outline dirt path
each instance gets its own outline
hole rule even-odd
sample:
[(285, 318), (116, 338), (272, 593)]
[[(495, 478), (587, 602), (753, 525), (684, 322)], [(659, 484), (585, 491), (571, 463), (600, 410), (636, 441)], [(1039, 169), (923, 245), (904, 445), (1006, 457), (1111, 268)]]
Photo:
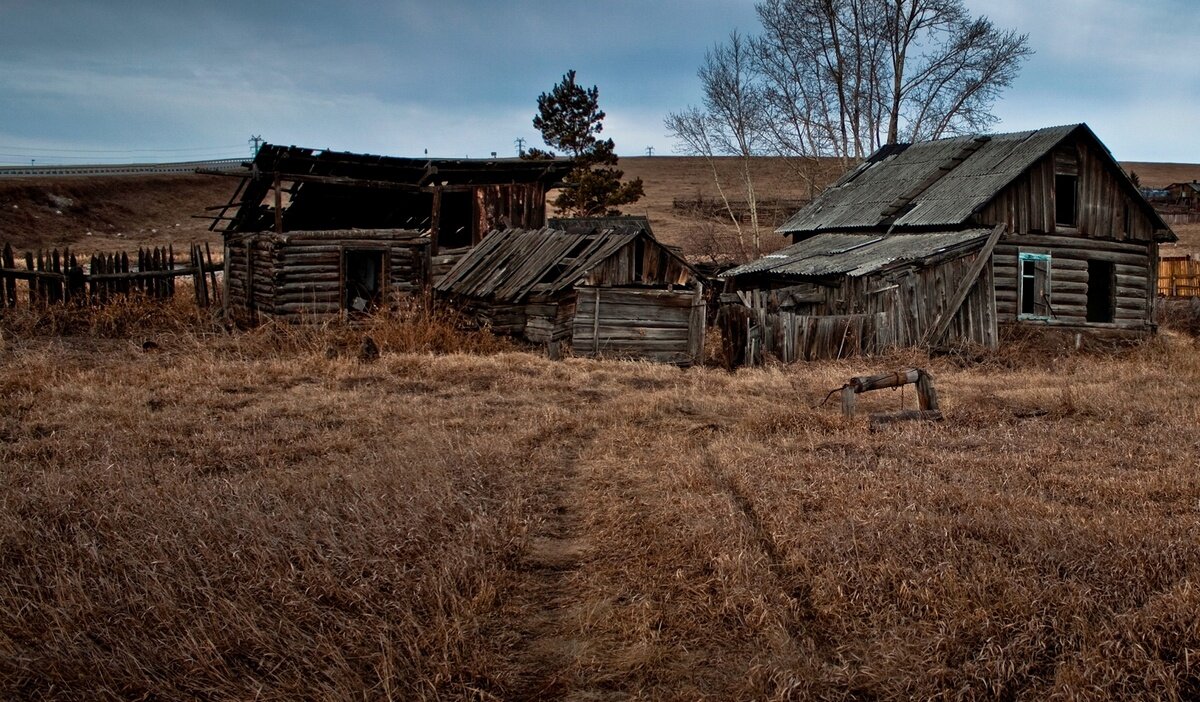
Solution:
[(507, 624), (520, 636), (518, 642), (508, 656), (515, 673), (513, 683), (506, 698), (522, 700), (594, 698), (580, 689), (581, 660), (586, 653), (587, 645), (574, 625), (581, 603), (576, 582), (588, 556), (590, 543), (581, 526), (578, 465), (595, 440), (591, 431), (570, 438), (557, 468), (548, 474), (542, 490), (547, 509), (533, 531), (519, 565), (522, 577), (510, 603), (516, 619)]

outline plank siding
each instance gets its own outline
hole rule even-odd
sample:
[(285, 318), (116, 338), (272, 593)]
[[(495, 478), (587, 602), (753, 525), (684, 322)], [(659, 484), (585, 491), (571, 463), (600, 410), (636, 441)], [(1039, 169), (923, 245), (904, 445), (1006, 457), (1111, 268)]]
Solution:
[(572, 338), (572, 350), (575, 355), (637, 358), (690, 366), (703, 358), (704, 316), (705, 303), (700, 289), (666, 290), (580, 286), (577, 291)]

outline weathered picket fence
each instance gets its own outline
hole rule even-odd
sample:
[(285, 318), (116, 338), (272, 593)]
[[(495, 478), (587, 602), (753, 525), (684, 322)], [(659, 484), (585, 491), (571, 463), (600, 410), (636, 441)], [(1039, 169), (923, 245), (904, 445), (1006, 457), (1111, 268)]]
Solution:
[(192, 277), (196, 305), (206, 307), (220, 303), (220, 289), (217, 279), (218, 268), (207, 245), (192, 244), (189, 248), (186, 265), (178, 265), (173, 246), (140, 248), (133, 259), (126, 253), (93, 254), (85, 266), (76, 254), (68, 249), (23, 253), (24, 267), (19, 267), (11, 246), (5, 243), (0, 262), (0, 307), (12, 308), (24, 303), (32, 306), (58, 304), (103, 305), (115, 300), (135, 295), (161, 300), (175, 296), (175, 279), (182, 276)]

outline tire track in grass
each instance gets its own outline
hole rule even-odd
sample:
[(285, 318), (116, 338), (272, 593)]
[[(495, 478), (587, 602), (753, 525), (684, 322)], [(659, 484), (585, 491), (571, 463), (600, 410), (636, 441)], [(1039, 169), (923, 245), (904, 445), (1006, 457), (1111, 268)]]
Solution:
[[(831, 643), (818, 626), (816, 612), (812, 599), (810, 584), (791, 574), (774, 534), (768, 530), (753, 502), (733, 479), (711, 447), (713, 439), (703, 440), (701, 448), (702, 466), (716, 488), (726, 495), (743, 524), (751, 541), (765, 558), (765, 590), (762, 595), (779, 602), (780, 606), (775, 608), (781, 629), (787, 634), (774, 642), (780, 662), (805, 660), (813, 651), (823, 651), (827, 658), (831, 653)], [(778, 668), (775, 684), (785, 690), (796, 688), (799, 683), (794, 671), (787, 671), (787, 664)]]
[(580, 694), (580, 657), (588, 644), (570, 630), (568, 619), (572, 608), (582, 604), (572, 580), (587, 559), (591, 543), (581, 531), (580, 502), (578, 498), (579, 462), (595, 443), (596, 429), (571, 431), (556, 444), (566, 444), (564, 453), (554, 457), (557, 467), (547, 473), (547, 483), (539, 487), (547, 507), (533, 529), (517, 566), (520, 576), (507, 608), (516, 618), (502, 624), (517, 635), (517, 641), (506, 657), (514, 675), (503, 697), (516, 700), (555, 699)]

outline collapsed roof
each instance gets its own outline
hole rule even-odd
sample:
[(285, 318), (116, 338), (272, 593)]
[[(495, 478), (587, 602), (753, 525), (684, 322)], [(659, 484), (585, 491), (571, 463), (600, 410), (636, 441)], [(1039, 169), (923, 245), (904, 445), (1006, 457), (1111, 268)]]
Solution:
[(551, 296), (570, 288), (628, 244), (640, 238), (651, 244), (646, 249), (641, 266), (654, 269), (656, 276), (681, 285), (691, 282), (696, 273), (679, 255), (657, 242), (645, 228), (636, 225), (597, 227), (566, 220), (572, 225), (565, 229), (544, 228), (535, 230), (511, 229), (490, 232), (480, 243), (463, 257), (434, 287), (437, 292), (498, 302), (519, 303), (534, 295)]
[[(462, 191), (485, 185), (540, 184), (546, 188), (557, 187), (574, 164), (569, 160), (403, 158), (263, 144), (228, 204), (218, 209), (211, 230), (226, 221), (224, 232), (248, 232), (275, 229), (273, 204), (266, 201), (277, 181), (285, 192), (281, 224), (283, 230), (371, 228), (411, 228), (429, 224), (419, 218), (430, 210), (433, 191)], [(397, 197), (398, 192), (430, 199), (427, 206), (415, 209), (410, 198)], [(236, 211), (230, 218), (225, 212), (235, 207)]]

